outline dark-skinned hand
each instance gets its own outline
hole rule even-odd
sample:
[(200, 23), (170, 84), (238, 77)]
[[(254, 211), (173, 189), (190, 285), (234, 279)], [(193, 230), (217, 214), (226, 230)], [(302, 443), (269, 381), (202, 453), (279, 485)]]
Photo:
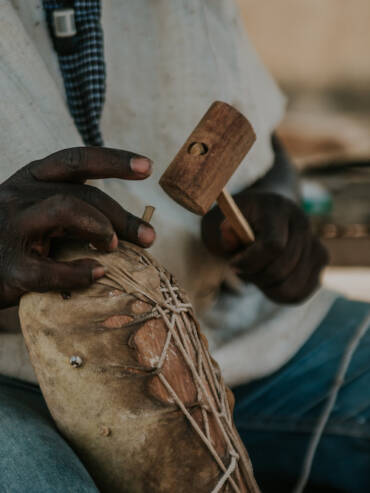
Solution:
[(244, 247), (217, 206), (204, 216), (202, 223), (202, 237), (209, 250), (216, 255), (229, 258), (238, 275), (247, 282), (253, 283), (268, 297), (277, 303), (296, 303), (302, 301), (312, 294), (318, 286), (320, 274), (323, 268), (328, 262), (328, 255), (326, 250), (317, 238), (312, 234), (308, 219), (300, 208), (292, 201), (276, 194), (260, 192), (249, 190), (239, 194), (234, 198), (253, 229), (256, 239), (254, 243)]
[(91, 259), (83, 259), (72, 262), (56, 262), (49, 256), (51, 240), (55, 238), (71, 238), (85, 240), (101, 251), (112, 251), (118, 247), (118, 238), (133, 242), (143, 247), (149, 247), (155, 239), (155, 232), (151, 226), (123, 209), (119, 204), (103, 192), (92, 186), (83, 184), (88, 179), (113, 178), (132, 180), (143, 180), (151, 174), (151, 161), (145, 157), (119, 150), (99, 148), (81, 148), (63, 150), (23, 167), (0, 186), (0, 309), (17, 304), (22, 294), (31, 291), (67, 290), (87, 287), (96, 280), (104, 275), (104, 269), (99, 263)]

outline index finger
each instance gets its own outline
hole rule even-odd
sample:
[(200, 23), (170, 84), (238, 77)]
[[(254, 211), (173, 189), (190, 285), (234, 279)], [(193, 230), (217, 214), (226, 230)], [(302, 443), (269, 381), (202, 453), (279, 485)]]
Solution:
[(63, 182), (82, 183), (89, 179), (117, 178), (131, 180), (139, 180), (147, 178), (151, 173), (152, 165), (152, 161), (146, 157), (127, 151), (115, 149), (94, 147), (76, 147), (56, 152), (43, 159), (33, 162), (28, 165), (28, 169), (34, 178), (40, 181), (51, 182)]

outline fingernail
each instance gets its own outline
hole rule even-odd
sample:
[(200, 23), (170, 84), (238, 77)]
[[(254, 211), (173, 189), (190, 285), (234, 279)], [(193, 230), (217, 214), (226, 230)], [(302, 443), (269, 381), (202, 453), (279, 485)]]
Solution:
[(138, 229), (138, 238), (141, 243), (148, 246), (152, 244), (155, 238), (155, 232), (153, 228), (144, 224), (141, 224)]
[(118, 238), (116, 234), (114, 233), (111, 241), (108, 248), (111, 251), (113, 251), (117, 249), (118, 245)]
[(152, 162), (150, 159), (142, 157), (135, 157), (130, 159), (130, 166), (133, 172), (138, 174), (145, 175), (149, 175), (151, 172), (152, 166)]
[(99, 267), (95, 267), (92, 271), (92, 277), (94, 281), (99, 279), (103, 277), (105, 275), (106, 271), (104, 267), (102, 266), (97, 266)]

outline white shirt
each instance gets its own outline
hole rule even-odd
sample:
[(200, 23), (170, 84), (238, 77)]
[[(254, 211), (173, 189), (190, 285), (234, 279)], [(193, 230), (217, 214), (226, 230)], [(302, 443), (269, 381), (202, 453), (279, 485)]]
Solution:
[[(246, 37), (234, 0), (103, 0), (103, 23), (107, 69), (107, 96), (102, 121), (102, 128), (106, 146), (127, 149), (146, 155), (155, 160), (152, 178), (139, 183), (114, 180), (102, 180), (94, 183), (136, 215), (141, 215), (146, 204), (154, 205), (157, 210), (152, 222), (157, 231), (157, 240), (152, 249), (153, 255), (171, 271), (191, 296), (228, 383), (237, 383), (261, 376), (275, 369), (293, 354), (310, 334), (329, 306), (331, 297), (321, 293), (299, 308), (279, 307), (269, 302), (252, 286), (246, 286), (238, 299), (220, 300), (215, 299), (218, 287), (229, 269), (226, 263), (208, 253), (200, 239), (200, 219), (173, 202), (158, 186), (158, 179), (213, 100), (223, 100), (237, 107), (252, 122), (258, 140), (227, 186), (232, 193), (251, 184), (271, 167), (273, 158), (270, 137), (284, 113), (284, 98), (259, 60)], [(0, 138), (3, 160), (0, 179), (5, 179), (20, 166), (62, 148), (80, 145), (81, 141), (66, 108), (64, 90), (57, 63), (57, 57), (49, 41), (40, 0), (19, 1), (0, 0), (0, 109), (2, 116)], [(18, 347), (18, 353), (23, 355), (19, 335), (0, 335), (0, 372), (28, 379), (33, 378), (26, 368), (24, 356), (9, 361), (7, 346)], [(264, 330), (260, 323), (261, 319), (273, 321), (269, 330)], [(262, 363), (256, 348), (268, 354)], [(237, 362), (235, 356), (237, 348), (241, 353)], [(312, 303), (316, 303), (313, 317)]]

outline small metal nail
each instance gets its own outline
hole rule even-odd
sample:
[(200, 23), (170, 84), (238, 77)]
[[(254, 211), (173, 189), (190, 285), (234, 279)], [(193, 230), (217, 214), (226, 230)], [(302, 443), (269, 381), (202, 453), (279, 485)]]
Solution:
[(80, 368), (82, 366), (83, 362), (82, 358), (78, 356), (72, 356), (70, 359), (70, 365), (74, 368)]
[(102, 425), (101, 424), (99, 431), (101, 436), (109, 437), (111, 434), (111, 429), (109, 427)]

